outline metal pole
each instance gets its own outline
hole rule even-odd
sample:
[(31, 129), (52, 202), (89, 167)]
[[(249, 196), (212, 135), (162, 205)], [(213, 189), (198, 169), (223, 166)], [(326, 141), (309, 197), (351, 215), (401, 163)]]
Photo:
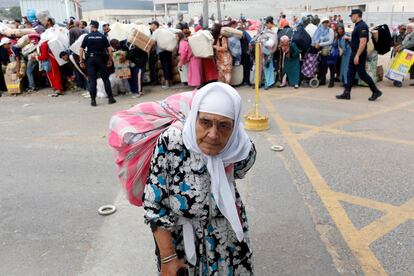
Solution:
[(261, 81), (260, 76), (260, 43), (257, 39), (255, 47), (255, 115), (257, 119), (259, 116), (259, 110), (258, 106), (259, 102), (259, 85)]
[(208, 4), (208, 0), (203, 0), (203, 28), (206, 29), (207, 29), (209, 24), (208, 25), (209, 19)]
[(221, 7), (220, 0), (216, 0), (217, 2), (217, 17), (219, 18), (217, 18), (220, 22), (222, 21), (221, 14)]
[(70, 15), (69, 10), (69, 6), (68, 1), (70, 0), (65, 0), (65, 4), (66, 14), (66, 18), (69, 19)]

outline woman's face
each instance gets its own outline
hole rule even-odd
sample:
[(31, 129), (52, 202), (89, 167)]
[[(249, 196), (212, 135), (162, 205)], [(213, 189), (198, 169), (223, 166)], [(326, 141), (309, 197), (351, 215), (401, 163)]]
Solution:
[(342, 27), (338, 27), (337, 29), (337, 33), (340, 35), (343, 35), (344, 33), (344, 29)]
[(329, 27), (329, 21), (324, 21), (322, 24), (325, 29)]
[(201, 151), (205, 154), (210, 156), (214, 156), (219, 154), (225, 147), (233, 131), (234, 126), (234, 122), (232, 119), (219, 115), (208, 113), (203, 112), (199, 112), (198, 117), (196, 123), (196, 138), (197, 144)]
[(290, 44), (288, 41), (281, 41), (280, 46), (283, 52), (286, 53), (288, 52)]

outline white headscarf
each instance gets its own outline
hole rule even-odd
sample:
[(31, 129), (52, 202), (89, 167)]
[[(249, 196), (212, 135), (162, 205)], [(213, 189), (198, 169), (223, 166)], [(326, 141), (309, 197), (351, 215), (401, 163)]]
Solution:
[[(201, 154), (211, 177), (211, 191), (218, 208), (230, 223), (239, 241), (243, 241), (244, 235), (235, 202), (235, 192), (233, 183), (226, 177), (225, 166), (247, 159), (252, 146), (251, 142), (243, 127), (241, 119), (242, 105), (242, 99), (236, 90), (229, 85), (219, 82), (215, 82), (207, 85), (197, 91), (193, 99), (191, 110), (189, 114), (183, 129), (183, 140), (185, 145), (190, 151)], [(198, 114), (201, 111), (211, 113), (228, 117), (233, 116), (234, 122), (234, 126), (233, 131), (225, 148), (217, 156), (209, 156), (204, 154), (197, 145), (195, 128)]]

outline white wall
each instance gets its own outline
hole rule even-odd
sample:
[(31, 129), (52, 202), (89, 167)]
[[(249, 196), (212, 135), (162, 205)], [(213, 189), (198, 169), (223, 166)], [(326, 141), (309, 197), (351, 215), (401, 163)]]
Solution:
[[(25, 16), (28, 9), (33, 9), (37, 12), (48, 10), (51, 16), (55, 19), (57, 23), (61, 23), (67, 18), (66, 13), (66, 9), (64, 0), (20, 0), (20, 4), (22, 15)], [(69, 10), (70, 16), (76, 17), (76, 10), (72, 1), (69, 1)]]

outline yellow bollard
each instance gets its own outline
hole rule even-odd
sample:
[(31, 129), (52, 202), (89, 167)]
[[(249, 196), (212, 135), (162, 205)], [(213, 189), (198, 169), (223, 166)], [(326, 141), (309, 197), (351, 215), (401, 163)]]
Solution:
[(261, 43), (257, 42), (255, 48), (255, 104), (255, 109), (254, 113), (246, 114), (244, 117), (244, 125), (245, 129), (253, 131), (261, 131), (269, 129), (269, 121), (268, 117), (259, 114), (259, 98), (260, 68), (260, 61), (259, 63), (260, 55), (260, 44)]

